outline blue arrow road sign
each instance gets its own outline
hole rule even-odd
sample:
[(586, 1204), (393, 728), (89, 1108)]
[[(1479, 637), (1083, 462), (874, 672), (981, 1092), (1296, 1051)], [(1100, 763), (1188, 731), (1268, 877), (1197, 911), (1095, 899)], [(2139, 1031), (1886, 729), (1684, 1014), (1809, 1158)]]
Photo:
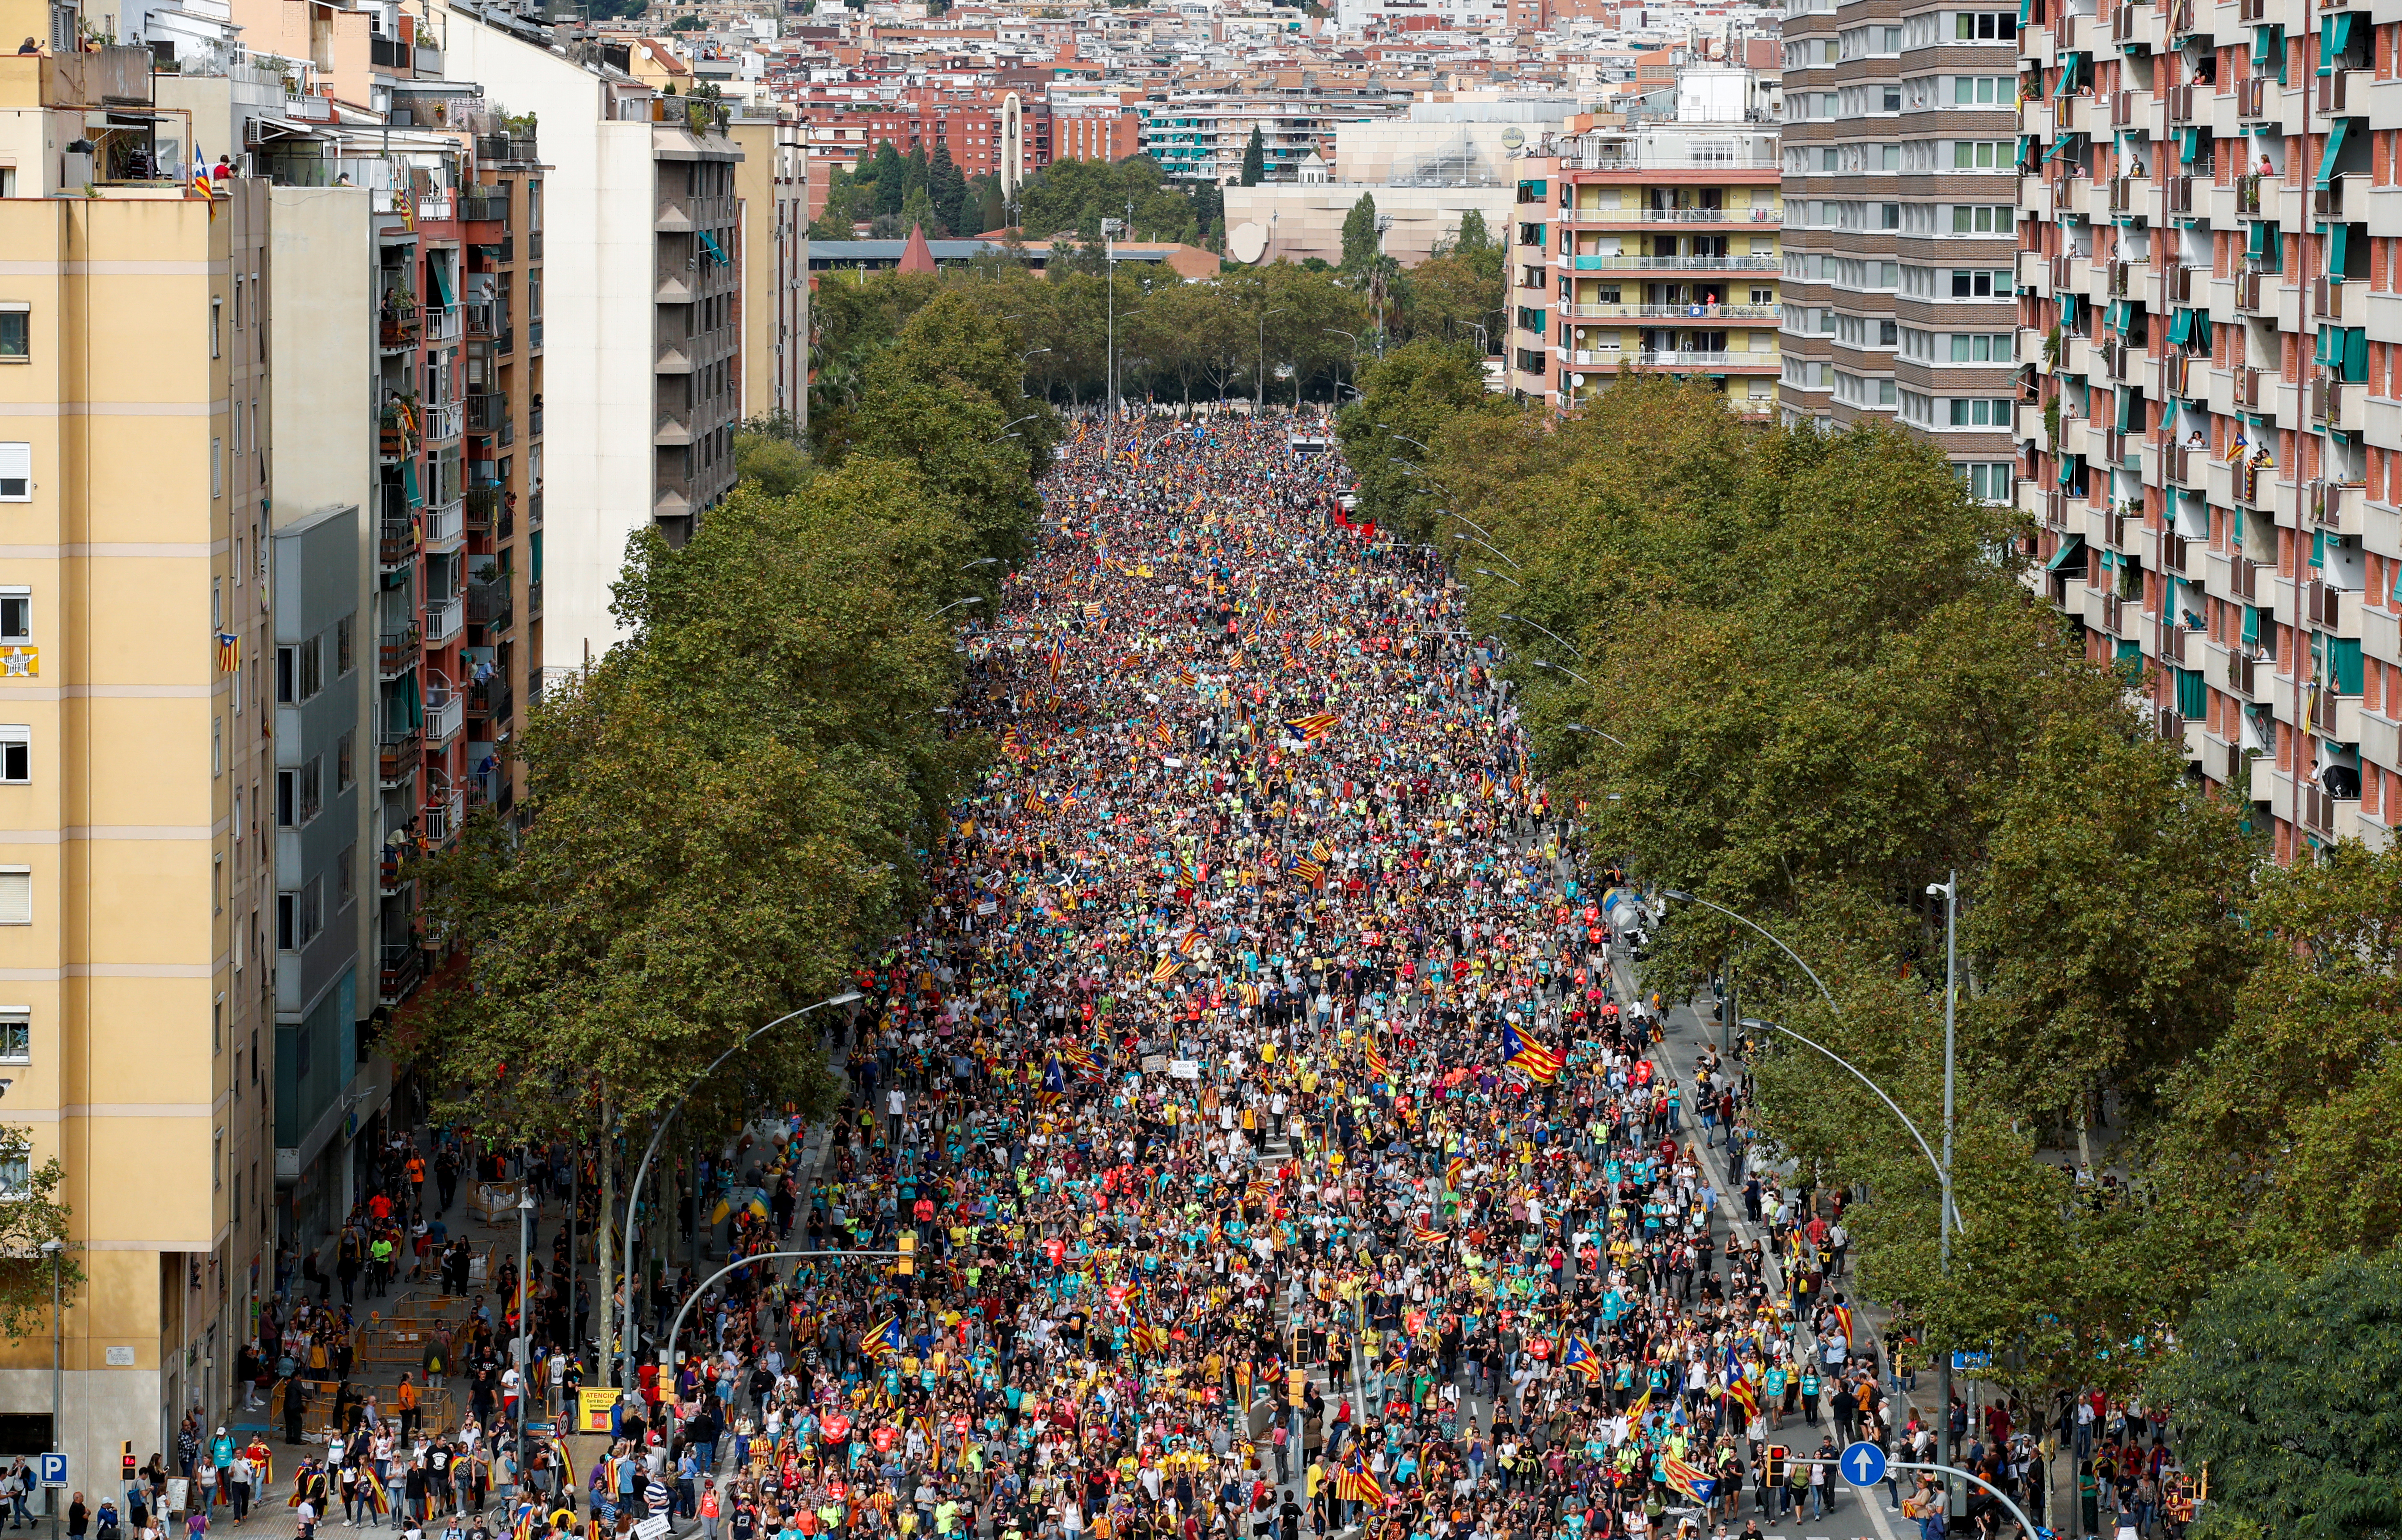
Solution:
[(1884, 1481), (1888, 1468), (1884, 1450), (1877, 1444), (1862, 1441), (1847, 1446), (1838, 1461), (1841, 1471), (1848, 1482), (1857, 1488), (1871, 1488)]

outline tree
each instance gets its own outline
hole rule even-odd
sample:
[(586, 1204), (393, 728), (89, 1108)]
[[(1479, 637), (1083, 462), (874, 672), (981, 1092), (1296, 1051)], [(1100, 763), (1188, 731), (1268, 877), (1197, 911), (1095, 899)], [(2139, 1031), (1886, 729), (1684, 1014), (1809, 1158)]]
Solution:
[(1240, 170), (1239, 184), (1247, 187), (1258, 186), (1263, 180), (1265, 170), (1264, 142), (1261, 127), (1255, 123), (1252, 127), (1246, 146)]
[(62, 1201), (63, 1166), (55, 1155), (35, 1165), (31, 1130), (16, 1125), (0, 1125), (0, 1166), (23, 1170), (23, 1186), (0, 1205), (0, 1332), (15, 1343), (46, 1329), (52, 1321), (53, 1281), (51, 1261), (41, 1250), (46, 1243), (59, 1245), (57, 1283), (62, 1305), (72, 1305), (87, 1277), (77, 1261), (70, 1233), (71, 1207)]
[(1345, 219), (1342, 229), (1342, 267), (1348, 271), (1362, 271), (1372, 267), (1383, 256), (1376, 206), (1372, 193), (1363, 191)]
[(2314, 1271), (2299, 1272), (2273, 1263), (2257, 1263), (2225, 1279), (2205, 1297), (2180, 1334), (2178, 1352), (2158, 1375), (2157, 1390), (2177, 1407), (2180, 1457), (2188, 1470), (2207, 1470), (2210, 1498), (2191, 1532), (2198, 1540), (2292, 1536), (2301, 1540), (2372, 1540), (2402, 1530), (2402, 1425), (2397, 1422), (2390, 1387), (2402, 1373), (2402, 1256), (2390, 1250), (2373, 1257), (2341, 1255)]
[(1424, 538), (1432, 532), (1432, 507), (1438, 499), (1435, 481), (1413, 473), (1427, 454), (1408, 439), (1433, 445), (1448, 430), (1470, 438), (1483, 437), (1489, 423), (1477, 414), (1500, 408), (1485, 390), (1481, 359), (1473, 347), (1417, 340), (1360, 369), (1360, 397), (1338, 415), (1337, 433), (1360, 489), (1360, 509), (1365, 516)]

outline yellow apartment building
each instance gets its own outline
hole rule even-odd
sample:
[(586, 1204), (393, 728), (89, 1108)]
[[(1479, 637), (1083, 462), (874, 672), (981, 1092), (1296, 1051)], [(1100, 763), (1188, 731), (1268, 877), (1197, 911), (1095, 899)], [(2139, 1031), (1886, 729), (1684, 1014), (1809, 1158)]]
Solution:
[[(55, 1447), (71, 1455), (73, 1485), (92, 1493), (115, 1489), (119, 1450), (169, 1450), (183, 1410), (222, 1411), (234, 1352), (272, 1283), (272, 1087), (275, 807), (269, 561), (265, 307), (267, 188), (253, 183), (203, 198), (151, 158), (150, 142), (180, 132), (136, 104), (151, 102), (147, 50), (0, 56), (0, 311), (14, 312), (0, 361), (0, 602), (21, 666), (0, 670), (0, 1120), (29, 1130), (35, 1161), (62, 1161), (76, 1261), (89, 1279), (64, 1317)], [(52, 1341), (0, 1342), (0, 1412), (48, 1417), (53, 1403)], [(46, 38), (51, 31), (48, 0), (0, 0), (0, 33)]]

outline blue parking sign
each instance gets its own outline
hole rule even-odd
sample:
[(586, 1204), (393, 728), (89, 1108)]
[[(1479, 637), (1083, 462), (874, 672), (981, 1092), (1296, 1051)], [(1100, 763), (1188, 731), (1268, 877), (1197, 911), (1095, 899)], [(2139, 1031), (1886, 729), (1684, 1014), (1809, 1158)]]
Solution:
[(69, 1486), (69, 1457), (63, 1453), (44, 1453), (37, 1456), (39, 1483), (43, 1488), (65, 1488)]

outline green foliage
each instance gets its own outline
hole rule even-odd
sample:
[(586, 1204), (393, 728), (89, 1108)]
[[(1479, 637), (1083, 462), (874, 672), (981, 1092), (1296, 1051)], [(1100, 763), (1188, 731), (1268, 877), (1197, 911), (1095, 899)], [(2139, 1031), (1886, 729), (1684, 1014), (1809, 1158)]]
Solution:
[(2178, 1072), (2169, 1100), (2176, 1113), (2165, 1138), (2167, 1159), (2179, 1189), (2231, 1216), (2240, 1252), (2301, 1268), (2331, 1255), (2388, 1252), (2402, 1239), (2402, 855), (2345, 841), (2323, 853), (2318, 863), (2264, 870), (2246, 919), (2267, 939), (2240, 988), (2227, 1028)]
[(57, 1282), (62, 1305), (72, 1307), (87, 1279), (70, 1234), (73, 1209), (62, 1200), (63, 1165), (55, 1155), (35, 1164), (30, 1130), (18, 1125), (0, 1125), (0, 1166), (21, 1166), (27, 1172), (23, 1186), (0, 1206), (0, 1331), (13, 1343), (48, 1332), (52, 1321), (53, 1264), (41, 1249), (47, 1242), (58, 1244)]
[(1376, 206), (1372, 193), (1363, 191), (1345, 218), (1342, 229), (1342, 266), (1346, 270), (1356, 271), (1366, 270), (1380, 257), (1382, 246)]
[(2372, 1540), (2402, 1530), (2402, 1420), (2391, 1389), (2402, 1370), (2402, 1258), (2390, 1251), (2373, 1259), (2343, 1255), (2312, 1274), (2260, 1262), (2230, 1276), (2211, 1291), (2185, 1325), (2179, 1352), (2159, 1376), (2158, 1390), (2176, 1405), (2180, 1456), (2209, 1473), (2210, 1495), (2191, 1532), (2196, 1540)]
[(678, 32), (686, 32), (702, 30), (706, 25), (697, 15), (687, 14), (677, 18), (671, 24), (670, 30)]
[(1258, 186), (1264, 176), (1264, 145), (1261, 126), (1253, 124), (1248, 140), (1239, 173), (1239, 184), (1247, 187)]
[[(1494, 415), (1507, 409), (1485, 390), (1479, 351), (1470, 343), (1419, 340), (1360, 368), (1360, 397), (1337, 415), (1337, 434), (1360, 489), (1360, 510), (1379, 523), (1409, 531), (1414, 538), (1428, 539), (1434, 529), (1434, 508), (1452, 500), (1441, 488), (1447, 478), (1421, 464), (1429, 457), (1419, 446), (1484, 441), (1496, 431)], [(1499, 565), (1487, 552), (1463, 547), (1467, 565)]]
[[(973, 764), (974, 743), (944, 739), (933, 713), (958, 684), (947, 627), (929, 617), (959, 582), (955, 570), (974, 548), (973, 533), (912, 465), (859, 456), (780, 499), (743, 485), (676, 551), (648, 530), (633, 538), (615, 608), (630, 637), (532, 711), (521, 742), (533, 818), (513, 844), (487, 819), (459, 850), (426, 865), (430, 936), (466, 947), (461, 976), (430, 991), (395, 1037), (399, 1050), (461, 1096), (451, 1113), (492, 1131), (592, 1130), (654, 1110), (746, 1031), (838, 989), (852, 964), (924, 901), (917, 853), (938, 837), (947, 801)], [(725, 1123), (763, 1100), (824, 1107), (834, 1084), (818, 1055), (797, 1050), (745, 1056), (742, 1078), (711, 1084), (699, 1115)]]
[(790, 415), (781, 412), (745, 421), (735, 434), (734, 446), (738, 477), (769, 497), (783, 497), (797, 492), (814, 471), (807, 446)]
[(1069, 159), (1054, 161), (1023, 185), (1019, 200), (1019, 223), (1031, 240), (1071, 231), (1083, 240), (1098, 241), (1102, 217), (1125, 219), (1132, 203), (1132, 231), (1139, 238), (1197, 243), (1222, 211), (1222, 197), (1215, 187), (1184, 185), (1166, 178), (1154, 160), (1140, 155), (1114, 162)]

